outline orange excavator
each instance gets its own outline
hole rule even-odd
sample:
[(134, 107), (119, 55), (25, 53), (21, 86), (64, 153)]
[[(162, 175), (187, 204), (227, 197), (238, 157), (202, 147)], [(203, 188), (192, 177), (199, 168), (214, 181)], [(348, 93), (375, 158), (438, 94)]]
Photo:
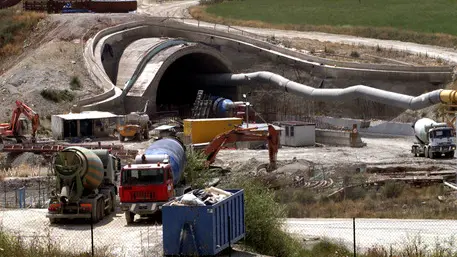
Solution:
[(4, 137), (11, 137), (15, 138), (18, 143), (22, 143), (25, 138), (24, 133), (25, 124), (19, 119), (21, 114), (24, 114), (32, 123), (32, 142), (36, 142), (36, 132), (40, 124), (39, 115), (29, 107), (20, 101), (16, 100), (16, 107), (13, 111), (12, 117), (10, 123), (4, 123), (0, 124), (0, 143), (2, 143)]
[(204, 152), (207, 157), (207, 163), (208, 165), (214, 162), (217, 154), (220, 150), (224, 144), (237, 142), (248, 141), (268, 141), (269, 158), (270, 162), (267, 170), (271, 171), (276, 169), (276, 164), (277, 154), (279, 146), (279, 137), (277, 132), (272, 125), (268, 125), (268, 135), (253, 130), (257, 129), (256, 127), (250, 128), (237, 128), (219, 135), (212, 140), (209, 145), (205, 148)]

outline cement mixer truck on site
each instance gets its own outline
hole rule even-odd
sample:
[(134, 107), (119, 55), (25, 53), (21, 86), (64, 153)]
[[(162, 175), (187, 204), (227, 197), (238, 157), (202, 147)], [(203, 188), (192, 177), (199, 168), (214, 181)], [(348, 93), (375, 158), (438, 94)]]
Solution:
[(101, 220), (104, 216), (109, 214), (115, 210), (115, 203), (117, 192), (117, 188), (115, 184), (117, 173), (121, 167), (121, 162), (119, 158), (110, 154), (109, 150), (91, 150), (81, 147), (68, 147), (58, 153), (53, 162), (53, 168), (56, 178), (56, 187), (51, 194), (47, 215), (51, 224), (56, 223), (64, 219), (90, 219), (95, 223)]
[(412, 146), (411, 152), (416, 156), (424, 156), (428, 158), (432, 158), (444, 156), (448, 158), (453, 158), (456, 149), (455, 138), (455, 132), (453, 128), (448, 126), (446, 123), (439, 123), (427, 118), (423, 118), (416, 121), (412, 126), (414, 130), (416, 141)]
[(175, 138), (164, 138), (153, 142), (145, 151), (143, 154), (137, 156), (134, 163), (126, 165), (121, 169), (121, 178), (119, 191), (121, 210), (125, 212), (125, 217), (128, 225), (133, 223), (136, 213), (142, 217), (155, 217), (160, 219), (161, 216), (154, 216), (160, 214), (161, 206), (173, 198), (181, 195), (191, 190), (190, 186), (186, 186), (182, 177), (186, 163), (186, 156), (184, 144)]

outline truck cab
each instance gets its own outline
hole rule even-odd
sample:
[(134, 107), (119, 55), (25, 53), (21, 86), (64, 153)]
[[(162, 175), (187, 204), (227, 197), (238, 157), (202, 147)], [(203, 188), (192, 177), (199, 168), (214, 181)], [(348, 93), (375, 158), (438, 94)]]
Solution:
[(129, 164), (123, 167), (121, 171), (121, 178), (119, 191), (121, 210), (125, 212), (125, 216), (128, 224), (133, 223), (135, 214), (142, 216), (152, 216), (159, 213), (161, 206), (170, 200), (175, 196), (175, 190), (173, 182), (173, 177), (172, 168), (168, 160), (168, 156), (159, 156), (162, 158), (147, 158), (143, 154), (141, 163)]
[(438, 155), (440, 156), (444, 154), (448, 157), (453, 157), (456, 148), (455, 139), (455, 133), (453, 128), (447, 127), (440, 127), (438, 128), (431, 128), (428, 133), (430, 151), (429, 152), (429, 157), (432, 158)]

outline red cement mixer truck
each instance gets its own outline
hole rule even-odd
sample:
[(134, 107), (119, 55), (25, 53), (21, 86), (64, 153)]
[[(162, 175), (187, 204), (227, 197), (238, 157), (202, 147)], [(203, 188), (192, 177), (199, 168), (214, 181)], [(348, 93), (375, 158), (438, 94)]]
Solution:
[(145, 217), (153, 217), (160, 214), (161, 206), (173, 198), (184, 194), (191, 190), (190, 186), (186, 186), (182, 177), (186, 163), (186, 156), (184, 144), (175, 138), (164, 138), (154, 142), (145, 150), (144, 154), (138, 155), (133, 164), (129, 164), (123, 167), (121, 171), (121, 179), (119, 189), (119, 193), (121, 210), (125, 212), (125, 217), (128, 225), (133, 223), (135, 214)]
[(68, 147), (58, 153), (53, 162), (53, 167), (56, 178), (56, 187), (51, 194), (47, 215), (51, 224), (56, 223), (64, 219), (91, 219), (95, 223), (115, 210), (115, 202), (117, 193), (117, 189), (115, 184), (117, 172), (121, 169), (121, 163), (119, 158), (110, 154), (108, 150), (91, 150), (81, 147)]

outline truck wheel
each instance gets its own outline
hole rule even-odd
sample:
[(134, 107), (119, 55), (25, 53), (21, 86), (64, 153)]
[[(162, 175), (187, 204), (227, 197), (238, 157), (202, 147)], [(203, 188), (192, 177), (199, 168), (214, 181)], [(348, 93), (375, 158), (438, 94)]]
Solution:
[(435, 157), (435, 153), (432, 152), (432, 148), (430, 146), (428, 149), (428, 156), (430, 159), (434, 159)]
[(414, 147), (413, 149), (414, 157), (418, 157), (417, 148), (418, 147)]
[(111, 200), (111, 208), (110, 210), (113, 214), (115, 211), (115, 198), (113, 194), (111, 192), (110, 196)]
[(100, 213), (99, 211), (100, 219), (101, 221), (105, 216), (105, 206), (103, 198), (100, 198), (99, 201)]
[(135, 214), (129, 211), (126, 211), (125, 214), (125, 216), (127, 224), (128, 225), (132, 224), (134, 222), (134, 218)]
[(118, 137), (120, 142), (124, 142), (125, 138), (125, 137), (120, 134), (119, 133), (119, 137)]
[(57, 224), (58, 223), (58, 219), (54, 218), (49, 218), (50, 224)]
[(110, 199), (109, 197), (110, 201), (108, 203), (108, 208), (105, 209), (104, 214), (106, 216), (110, 215), (111, 213), (112, 199), (110, 194)]
[(454, 151), (450, 151), (452, 152), (449, 152), (447, 156), (448, 158), (453, 159), (454, 157), (455, 152)]
[(429, 148), (425, 148), (424, 150), (424, 154), (425, 158), (429, 158)]

